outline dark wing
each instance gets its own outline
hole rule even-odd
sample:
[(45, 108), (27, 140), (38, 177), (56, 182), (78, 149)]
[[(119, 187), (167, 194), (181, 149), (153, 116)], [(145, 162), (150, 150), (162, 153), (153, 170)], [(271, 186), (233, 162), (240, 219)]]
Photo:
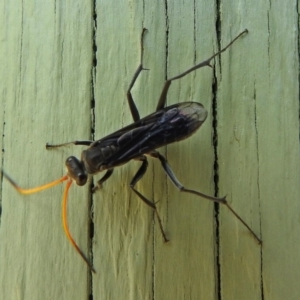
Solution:
[(98, 147), (113, 146), (117, 149), (113, 154), (106, 158), (104, 164), (110, 167), (113, 167), (152, 151), (167, 144), (182, 140), (188, 137), (198, 129), (205, 120), (207, 116), (207, 112), (202, 104), (194, 102), (185, 102), (170, 106), (149, 115), (137, 122), (123, 128), (107, 136), (100, 140), (94, 142), (90, 147)]
[(143, 118), (138, 121), (127, 126), (108, 135), (101, 139), (94, 142), (89, 146), (92, 147), (97, 147), (99, 146), (104, 147), (113, 145), (114, 146), (118, 147), (118, 140), (124, 135), (137, 129), (138, 130), (145, 130), (148, 126), (153, 124), (162, 117), (164, 113), (163, 109), (159, 111), (154, 113)]

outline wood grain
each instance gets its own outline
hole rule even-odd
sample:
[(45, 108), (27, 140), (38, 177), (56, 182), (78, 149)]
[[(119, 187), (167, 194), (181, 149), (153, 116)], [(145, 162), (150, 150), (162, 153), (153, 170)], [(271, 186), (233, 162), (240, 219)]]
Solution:
[[(213, 195), (217, 189), (220, 196), (227, 195), (228, 201), (262, 239), (264, 244), (260, 247), (246, 229), (222, 206), (218, 208), (208, 201), (179, 192), (166, 177), (158, 161), (149, 158), (149, 171), (137, 185), (139, 191), (156, 202), (170, 243), (164, 245), (154, 213), (130, 191), (129, 183), (140, 165), (137, 160), (117, 169), (101, 190), (91, 197), (88, 185), (83, 188), (73, 187), (70, 194), (69, 209), (70, 227), (76, 241), (92, 260), (98, 274), (93, 275), (65, 238), (61, 223), (61, 201), (63, 186), (29, 196), (20, 196), (3, 178), (1, 186), (0, 269), (0, 299), (213, 299), (296, 300), (299, 296), (300, 265), (299, 110), (299, 81), (298, 41), (299, 27), (296, 1), (228, 1), (217, 4), (210, 1), (120, 1), (117, 5), (110, 0), (86, 4), (76, 0), (69, 2), (4, 1), (0, 3), (1, 19), (0, 60), (1, 92), (0, 129), (1, 167), (23, 187), (33, 187), (60, 177), (65, 173), (64, 162), (69, 155), (79, 156), (84, 147), (68, 147), (45, 151), (45, 142), (58, 143), (102, 137), (132, 122), (126, 98), (126, 90), (140, 61), (140, 35), (143, 27), (148, 28), (144, 44), (144, 66), (149, 71), (143, 71), (132, 92), (142, 117), (154, 111), (165, 79), (176, 75), (211, 55), (245, 28), (250, 31), (215, 61), (215, 68), (203, 68), (172, 84), (168, 97), (168, 105), (188, 100), (201, 102), (209, 111), (209, 116), (199, 132), (184, 142), (174, 144), (160, 150), (167, 158), (179, 180), (186, 186)], [(94, 224), (94, 235), (90, 240), (89, 227), (92, 217)], [(218, 142), (213, 142), (214, 133)]]

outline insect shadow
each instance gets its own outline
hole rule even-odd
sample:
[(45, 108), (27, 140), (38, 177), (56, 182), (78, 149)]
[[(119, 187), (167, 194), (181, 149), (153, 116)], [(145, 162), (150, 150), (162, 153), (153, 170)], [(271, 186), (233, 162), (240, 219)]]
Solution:
[(210, 62), (217, 56), (229, 48), (239, 37), (248, 32), (246, 28), (225, 47), (210, 57), (182, 73), (165, 81), (155, 112), (141, 119), (132, 96), (131, 90), (143, 68), (143, 40), (146, 29), (143, 29), (141, 36), (141, 62), (134, 75), (127, 91), (127, 98), (132, 117), (133, 123), (97, 141), (76, 141), (54, 145), (46, 144), (47, 149), (70, 145), (71, 144), (89, 146), (81, 155), (81, 159), (71, 156), (66, 159), (67, 174), (59, 179), (44, 185), (35, 188), (27, 189), (20, 188), (2, 169), (2, 174), (14, 187), (20, 194), (32, 194), (52, 187), (67, 180), (67, 183), (63, 195), (62, 217), (65, 234), (70, 242), (92, 271), (96, 271), (86, 256), (73, 239), (68, 227), (67, 218), (67, 206), (68, 192), (74, 180), (79, 187), (85, 185), (89, 175), (93, 175), (106, 170), (104, 175), (97, 183), (93, 189), (94, 193), (112, 174), (115, 167), (122, 165), (133, 159), (142, 162), (140, 167), (130, 183), (130, 188), (142, 201), (154, 210), (164, 241), (168, 242), (156, 204), (148, 199), (135, 188), (136, 184), (143, 176), (147, 170), (148, 164), (146, 155), (158, 159), (169, 178), (180, 191), (193, 194), (212, 201), (225, 205), (235, 216), (251, 233), (261, 245), (261, 240), (248, 225), (235, 211), (228, 203), (225, 197), (221, 198), (210, 196), (195, 190), (185, 188), (176, 177), (165, 157), (159, 153), (156, 149), (168, 144), (186, 139), (198, 130), (207, 117), (207, 111), (202, 104), (195, 102), (183, 102), (166, 107), (167, 93), (172, 82), (204, 66), (211, 66)]

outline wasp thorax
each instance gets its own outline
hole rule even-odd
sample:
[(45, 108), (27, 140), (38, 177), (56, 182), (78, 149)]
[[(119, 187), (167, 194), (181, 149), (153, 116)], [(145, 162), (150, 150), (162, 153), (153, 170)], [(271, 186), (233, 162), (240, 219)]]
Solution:
[(106, 162), (106, 158), (109, 158), (116, 150), (116, 149), (113, 145), (105, 146), (98, 145), (91, 147), (86, 150), (83, 150), (81, 156), (81, 160), (87, 173), (93, 175), (102, 171), (108, 169), (107, 163)]
[(86, 184), (87, 180), (87, 173), (83, 164), (80, 160), (73, 156), (69, 156), (71, 157), (68, 157), (65, 164), (66, 166), (68, 171), (68, 175), (73, 179), (74, 179), (77, 185), (82, 186)]

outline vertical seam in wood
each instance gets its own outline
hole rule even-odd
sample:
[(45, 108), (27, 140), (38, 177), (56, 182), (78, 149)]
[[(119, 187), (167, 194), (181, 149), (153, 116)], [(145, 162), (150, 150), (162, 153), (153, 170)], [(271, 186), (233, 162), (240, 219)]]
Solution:
[[(258, 135), (257, 116), (257, 106), (256, 99), (257, 101), (256, 94), (256, 82), (254, 79), (254, 90), (253, 94), (254, 106), (255, 129), (256, 148), (257, 162), (257, 185), (258, 193), (259, 207), (260, 205), (260, 174), (259, 169), (260, 165), (259, 160), (259, 142)], [(264, 299), (263, 270), (263, 260), (262, 247), (260, 247), (260, 280), (261, 298), (262, 300)], [(259, 216), (260, 222), (260, 237), (262, 240), (262, 232), (261, 227), (262, 229), (261, 219), (261, 215)], [(260, 213), (261, 209), (259, 209)]]
[[(217, 104), (217, 100), (218, 82), (216, 72), (214, 67), (213, 77), (212, 92), (212, 124), (213, 138), (214, 160), (213, 170), (214, 172), (214, 194), (217, 198), (219, 190), (219, 177), (218, 170), (219, 172), (218, 155), (218, 141)], [(216, 299), (221, 300), (222, 299), (221, 290), (221, 275), (220, 252), (220, 248), (219, 215), (219, 204), (215, 202), (214, 206), (215, 228), (215, 237), (216, 245), (215, 243), (216, 273)], [(217, 50), (221, 50), (221, 0), (216, 0), (216, 19), (215, 26), (217, 42)], [(221, 67), (221, 54), (217, 58), (219, 61), (220, 75), (222, 70)]]
[[(96, 106), (95, 97), (95, 86), (97, 66), (97, 41), (96, 37), (97, 27), (97, 19), (96, 0), (93, 0), (92, 3), (92, 54), (91, 77), (91, 96), (90, 103), (91, 117), (90, 136), (91, 140), (95, 141), (95, 104)], [(88, 209), (90, 213), (89, 232), (89, 239), (88, 243), (89, 251), (91, 259), (91, 263), (93, 266), (93, 248), (94, 228), (95, 230), (94, 223), (94, 210), (93, 212), (94, 202), (93, 193), (90, 193), (89, 200)], [(89, 286), (89, 300), (93, 300), (94, 289), (93, 288), (93, 281), (92, 272), (90, 271), (88, 276)], [(90, 189), (94, 185), (93, 178), (92, 179)]]

